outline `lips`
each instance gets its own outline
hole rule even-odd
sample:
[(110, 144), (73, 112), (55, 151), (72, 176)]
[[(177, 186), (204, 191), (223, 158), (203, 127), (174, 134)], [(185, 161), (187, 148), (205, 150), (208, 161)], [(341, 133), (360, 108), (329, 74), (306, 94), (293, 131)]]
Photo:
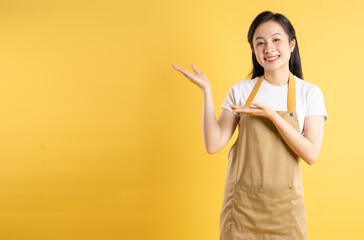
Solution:
[(264, 58), (266, 61), (271, 61), (279, 58), (281, 56), (279, 55), (274, 55), (276, 56), (271, 56)]

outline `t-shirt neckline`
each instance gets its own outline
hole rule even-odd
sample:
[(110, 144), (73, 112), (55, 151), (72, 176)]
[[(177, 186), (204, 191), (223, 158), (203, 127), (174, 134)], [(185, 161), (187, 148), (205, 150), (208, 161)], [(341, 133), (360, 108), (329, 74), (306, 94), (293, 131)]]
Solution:
[(275, 88), (284, 88), (288, 86), (288, 81), (285, 85), (279, 86), (271, 84), (267, 81), (266, 82), (265, 78), (263, 78), (263, 82), (270, 87)]

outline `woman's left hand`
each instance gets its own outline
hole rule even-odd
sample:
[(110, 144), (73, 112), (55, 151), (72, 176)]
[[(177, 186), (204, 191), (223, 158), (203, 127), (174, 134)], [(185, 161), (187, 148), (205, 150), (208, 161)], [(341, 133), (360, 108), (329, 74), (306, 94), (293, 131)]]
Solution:
[(255, 116), (263, 116), (268, 118), (271, 119), (271, 118), (275, 112), (270, 105), (264, 103), (252, 102), (252, 106), (253, 105), (257, 107), (252, 107), (238, 106), (231, 104), (230, 106), (233, 111), (234, 112), (238, 112)]

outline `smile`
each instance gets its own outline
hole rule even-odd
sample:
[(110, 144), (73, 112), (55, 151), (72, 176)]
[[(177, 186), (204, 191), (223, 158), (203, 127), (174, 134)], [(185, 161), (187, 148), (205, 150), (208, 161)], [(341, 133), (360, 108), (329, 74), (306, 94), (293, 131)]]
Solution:
[(280, 55), (270, 58), (264, 58), (265, 60), (269, 62), (273, 62), (274, 61), (280, 57)]

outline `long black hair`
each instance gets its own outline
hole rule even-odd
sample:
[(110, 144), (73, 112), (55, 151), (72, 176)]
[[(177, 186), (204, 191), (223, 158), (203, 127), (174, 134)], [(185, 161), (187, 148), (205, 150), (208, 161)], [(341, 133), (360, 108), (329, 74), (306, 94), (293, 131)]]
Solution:
[(248, 76), (251, 75), (251, 79), (264, 74), (264, 69), (257, 61), (256, 57), (254, 53), (253, 40), (253, 35), (257, 27), (261, 24), (267, 21), (272, 20), (280, 24), (288, 36), (290, 42), (295, 38), (295, 47), (291, 55), (289, 62), (289, 69), (292, 73), (298, 77), (303, 80), (303, 76), (300, 57), (297, 39), (296, 37), (295, 30), (290, 21), (283, 15), (279, 13), (275, 13), (275, 14), (270, 11), (264, 11), (257, 16), (252, 23), (249, 29), (248, 34), (248, 41), (252, 50), (252, 54), (253, 68), (251, 72)]

